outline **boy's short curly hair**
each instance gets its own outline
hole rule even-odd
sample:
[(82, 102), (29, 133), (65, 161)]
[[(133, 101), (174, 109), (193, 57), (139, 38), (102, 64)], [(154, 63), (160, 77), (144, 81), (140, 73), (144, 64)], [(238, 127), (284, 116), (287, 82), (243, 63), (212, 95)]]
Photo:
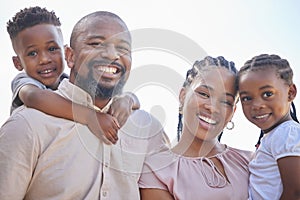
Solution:
[(7, 32), (8, 32), (11, 39), (14, 39), (18, 34), (18, 33), (27, 28), (40, 24), (51, 24), (56, 26), (60, 26), (62, 24), (61, 23), (58, 17), (56, 16), (54, 11), (49, 11), (45, 8), (42, 8), (38, 6), (34, 6), (36, 7), (31, 7), (22, 9), (18, 12), (15, 15), (12, 19), (7, 22)]

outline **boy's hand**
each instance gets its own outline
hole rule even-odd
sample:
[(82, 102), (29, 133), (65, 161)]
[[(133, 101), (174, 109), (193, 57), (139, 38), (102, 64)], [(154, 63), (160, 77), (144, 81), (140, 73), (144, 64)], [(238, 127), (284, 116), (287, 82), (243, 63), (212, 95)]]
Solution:
[(133, 103), (134, 103), (132, 98), (128, 95), (124, 95), (126, 96), (114, 97), (113, 101), (111, 105), (108, 113), (117, 118), (118, 121), (121, 128), (124, 125), (130, 115), (132, 111)]
[(118, 137), (117, 133), (120, 128), (120, 126), (118, 123), (117, 119), (109, 114), (97, 112), (95, 110), (93, 113), (89, 115), (89, 119), (88, 120), (87, 125), (91, 132), (106, 144), (114, 144), (118, 141)]

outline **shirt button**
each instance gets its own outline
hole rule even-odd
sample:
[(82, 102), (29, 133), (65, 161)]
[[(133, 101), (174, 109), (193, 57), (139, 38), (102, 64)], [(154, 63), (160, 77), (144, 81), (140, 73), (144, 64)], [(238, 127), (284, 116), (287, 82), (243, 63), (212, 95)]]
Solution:
[(107, 192), (105, 191), (103, 191), (102, 194), (105, 198), (107, 194)]

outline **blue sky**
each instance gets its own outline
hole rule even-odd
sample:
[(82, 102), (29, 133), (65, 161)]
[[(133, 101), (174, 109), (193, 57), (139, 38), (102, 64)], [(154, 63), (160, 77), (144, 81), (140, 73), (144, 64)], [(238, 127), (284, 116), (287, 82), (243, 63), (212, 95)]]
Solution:
[[(172, 32), (170, 38), (163, 37), (153, 38), (154, 36), (139, 31), (138, 36), (144, 36), (145, 40), (154, 40), (158, 41), (174, 39), (174, 45), (164, 49), (159, 44), (155, 47), (136, 50), (133, 54), (133, 70), (150, 65), (158, 66), (167, 69), (165, 73), (176, 74), (184, 78), (186, 70), (190, 67), (190, 63), (202, 56), (197, 54), (197, 47), (186, 47), (187, 44), (197, 44), (208, 54), (214, 56), (222, 55), (226, 58), (235, 62), (238, 68), (247, 60), (261, 53), (275, 53), (288, 60), (294, 71), (296, 84), (300, 89), (300, 61), (299, 57), (300, 49), (300, 2), (296, 0), (281, 1), (277, 0), (225, 0), (204, 0), (188, 0), (184, 1), (168, 0), (160, 0), (146, 1), (130, 0), (126, 1), (118, 0), (105, 1), (99, 0), (88, 0), (77, 2), (46, 0), (40, 1), (13, 0), (8, 3), (1, 5), (0, 34), (0, 40), (2, 45), (0, 74), (1, 86), (0, 124), (3, 124), (8, 117), (11, 98), (10, 81), (18, 72), (13, 66), (10, 56), (14, 55), (6, 29), (6, 23), (18, 11), (26, 7), (38, 5), (49, 10), (54, 10), (61, 20), (65, 43), (69, 43), (70, 33), (74, 24), (83, 16), (93, 11), (100, 10), (106, 10), (114, 12), (123, 18), (131, 31), (149, 28), (161, 29)], [(143, 109), (150, 111), (162, 121), (169, 136), (173, 139), (176, 133), (178, 104), (177, 97), (181, 83), (177, 78), (172, 85), (168, 85), (162, 80), (155, 82), (149, 81), (133, 88), (140, 99)], [(226, 131), (222, 141), (234, 147), (253, 150), (259, 133), (258, 129), (246, 121), (239, 106), (233, 120), (236, 125), (233, 131)], [(300, 113), (300, 93), (295, 100), (297, 108)], [(186, 48), (186, 54), (180, 55), (180, 50)], [(148, 76), (139, 72), (138, 76)], [(172, 78), (166, 74), (165, 79)], [(163, 73), (164, 70), (152, 73)], [(179, 41), (181, 39), (190, 43)]]

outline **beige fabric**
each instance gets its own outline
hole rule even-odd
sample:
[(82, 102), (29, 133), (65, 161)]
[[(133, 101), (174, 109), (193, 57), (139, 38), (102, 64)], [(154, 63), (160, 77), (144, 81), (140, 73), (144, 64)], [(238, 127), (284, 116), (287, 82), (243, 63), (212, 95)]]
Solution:
[[(119, 132), (119, 142), (115, 145), (105, 145), (94, 136), (86, 126), (67, 120), (50, 116), (36, 110), (22, 106), (16, 110), (0, 130), (0, 200), (13, 199), (56, 199), (73, 199), (139, 199), (138, 181), (146, 154), (150, 151), (157, 151), (166, 148), (163, 131), (159, 122), (146, 112), (138, 110), (133, 113)], [(65, 79), (60, 85), (58, 93), (75, 102), (92, 107), (92, 100), (88, 94)]]

